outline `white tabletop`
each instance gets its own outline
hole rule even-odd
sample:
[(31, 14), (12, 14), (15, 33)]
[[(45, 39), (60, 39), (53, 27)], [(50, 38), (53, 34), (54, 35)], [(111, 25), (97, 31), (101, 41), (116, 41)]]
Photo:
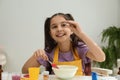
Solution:
[[(76, 76), (73, 78), (68, 80), (92, 80), (92, 77), (90, 76)], [(99, 80), (118, 80), (114, 77), (109, 77), (111, 76), (103, 77), (99, 76), (98, 79)], [(49, 78), (49, 80), (63, 80), (56, 77), (58, 76), (53, 75), (50, 75)], [(41, 75), (39, 80), (43, 80), (43, 77)]]
[[(76, 76), (71, 79), (67, 79), (70, 80), (92, 80), (92, 77), (90, 76)], [(98, 76), (98, 80), (117, 80), (115, 77), (107, 76), (106, 77)], [(53, 75), (49, 75), (49, 79), (47, 80), (63, 80), (56, 77), (58, 76)], [(11, 75), (12, 77), (11, 73), (7, 74), (9, 75), (7, 78), (8, 79), (5, 79), (5, 76), (8, 76), (6, 75), (4, 75), (4, 79), (5, 80), (12, 80)], [(43, 75), (40, 75), (39, 78), (39, 80), (43, 80)]]

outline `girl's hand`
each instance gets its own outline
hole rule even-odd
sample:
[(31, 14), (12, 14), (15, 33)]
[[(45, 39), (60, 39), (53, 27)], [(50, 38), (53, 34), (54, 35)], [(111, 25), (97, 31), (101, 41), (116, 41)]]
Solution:
[(39, 50), (35, 51), (33, 56), (35, 56), (37, 58), (41, 58), (45, 60), (48, 60), (48, 56), (46, 55), (44, 50), (42, 49), (37, 49)]
[(79, 24), (80, 23), (78, 23), (74, 21), (68, 21), (69, 25), (70, 23), (70, 28), (74, 34), (78, 35), (77, 36), (81, 33), (83, 32)]

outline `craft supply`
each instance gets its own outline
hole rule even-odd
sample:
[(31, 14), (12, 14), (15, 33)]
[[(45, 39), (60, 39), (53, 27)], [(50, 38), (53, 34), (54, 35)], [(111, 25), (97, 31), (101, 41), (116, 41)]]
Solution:
[(40, 68), (38, 67), (30, 67), (29, 70), (29, 80), (38, 80), (39, 78)]
[(98, 80), (98, 76), (96, 72), (92, 72), (92, 80)]
[(49, 59), (48, 61), (51, 65), (52, 67), (57, 68), (59, 67), (54, 63), (52, 63)]
[(49, 71), (44, 71), (43, 74), (43, 80), (49, 80)]
[(22, 75), (24, 76), (22, 77), (29, 78), (29, 74), (24, 74), (26, 75)]
[(1, 75), (1, 80), (8, 80), (8, 77), (9, 73), (7, 72), (2, 72)]
[(29, 80), (29, 78), (22, 77), (20, 80)]
[(11, 76), (12, 80), (20, 80), (21, 76), (21, 74), (19, 73), (12, 73)]

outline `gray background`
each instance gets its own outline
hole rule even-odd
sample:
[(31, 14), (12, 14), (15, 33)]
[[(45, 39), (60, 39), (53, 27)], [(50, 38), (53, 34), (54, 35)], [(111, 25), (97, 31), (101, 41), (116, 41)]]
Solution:
[(103, 31), (102, 30), (108, 27), (113, 25), (118, 26), (120, 26), (120, 0), (0, 0), (0, 46), (5, 53), (5, 54), (7, 57), (7, 63), (4, 67), (4, 71), (13, 72), (21, 72), (21, 69), (26, 60), (32, 55), (34, 51), (40, 48), (44, 48), (44, 22), (46, 18), (58, 12), (70, 13), (74, 16), (75, 20), (79, 22), (82, 28), (86, 34), (92, 38), (97, 44), (101, 46), (102, 45), (100, 41), (101, 39), (101, 35), (99, 34)]

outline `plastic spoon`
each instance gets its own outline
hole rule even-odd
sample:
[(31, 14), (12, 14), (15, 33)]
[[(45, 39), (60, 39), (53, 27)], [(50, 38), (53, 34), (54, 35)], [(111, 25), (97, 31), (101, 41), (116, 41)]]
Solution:
[(48, 59), (48, 61), (51, 65), (53, 67), (58, 69), (58, 66), (50, 61)]

